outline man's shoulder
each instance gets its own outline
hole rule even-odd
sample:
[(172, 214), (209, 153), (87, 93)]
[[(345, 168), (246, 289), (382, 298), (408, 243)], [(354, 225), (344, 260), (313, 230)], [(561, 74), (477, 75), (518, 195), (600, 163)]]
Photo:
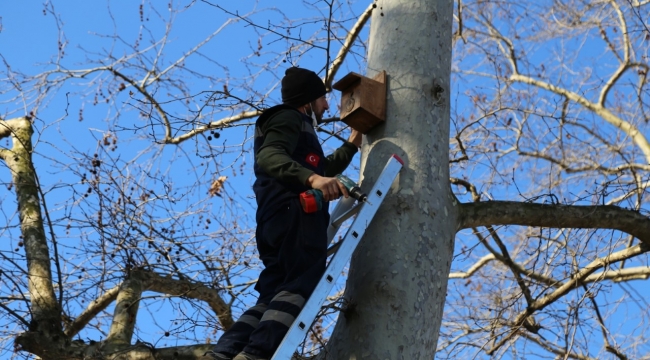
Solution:
[(262, 115), (258, 118), (257, 122), (257, 126), (261, 127), (268, 123), (272, 122), (275, 124), (287, 122), (299, 122), (303, 121), (301, 113), (295, 108), (290, 106), (284, 105), (278, 105), (264, 111)]

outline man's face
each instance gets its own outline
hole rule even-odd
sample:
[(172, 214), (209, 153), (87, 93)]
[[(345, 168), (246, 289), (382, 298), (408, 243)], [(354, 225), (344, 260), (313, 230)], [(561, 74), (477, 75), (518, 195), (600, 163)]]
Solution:
[(325, 111), (329, 109), (329, 106), (327, 100), (325, 96), (322, 96), (311, 103), (312, 109), (315, 115), (318, 122), (320, 124), (323, 120), (323, 116)]

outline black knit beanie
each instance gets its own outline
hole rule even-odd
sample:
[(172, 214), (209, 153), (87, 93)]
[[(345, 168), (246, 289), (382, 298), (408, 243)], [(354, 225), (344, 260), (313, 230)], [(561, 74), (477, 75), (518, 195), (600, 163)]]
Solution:
[(326, 88), (322, 81), (315, 72), (309, 70), (296, 67), (292, 67), (287, 69), (281, 83), (282, 85), (281, 90), (283, 103), (290, 106), (297, 107), (301, 106), (316, 100), (317, 99), (326, 94)]

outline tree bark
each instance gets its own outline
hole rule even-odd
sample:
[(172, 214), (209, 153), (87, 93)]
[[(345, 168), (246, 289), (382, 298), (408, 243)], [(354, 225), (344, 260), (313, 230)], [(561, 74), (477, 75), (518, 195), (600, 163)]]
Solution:
[(457, 227), (458, 207), (449, 185), (449, 114), (452, 1), (385, 0), (378, 3), (372, 18), (367, 77), (386, 69), (388, 76), (387, 121), (367, 134), (362, 154), (363, 185), (374, 183), (391, 154), (395, 153), (403, 159), (405, 164), (389, 196), (384, 201), (352, 259), (345, 296), (349, 306), (340, 315), (327, 350), (327, 357), (339, 359), (430, 359), (434, 357), (446, 294), (447, 282), (453, 251), (453, 241)]
[(31, 136), (33, 132), (31, 121), (27, 118), (23, 117), (0, 122), (0, 138), (12, 136), (12, 149), (1, 149), (0, 158), (5, 161), (11, 172), (19, 206), (19, 213), (21, 230), (27, 262), (31, 317), (30, 326), (30, 331), (39, 332), (49, 337), (58, 337), (62, 335), (61, 310), (55, 294), (53, 285), (49, 250), (45, 233), (41, 211), (41, 205), (36, 176), (32, 162), (32, 149)]
[[(209, 349), (209, 344), (156, 350), (149, 346), (131, 345), (138, 308), (142, 292), (148, 290), (203, 299), (214, 310), (224, 327), (230, 327), (233, 323), (229, 307), (218, 295), (218, 290), (185, 281), (164, 278), (154, 273), (132, 271), (131, 276), (119, 288), (109, 292), (98, 303), (94, 304), (64, 332), (62, 325), (62, 311), (54, 291), (50, 255), (44, 228), (37, 178), (32, 161), (32, 124), (28, 118), (18, 118), (0, 122), (0, 138), (12, 137), (12, 149), (0, 148), (0, 157), (10, 169), (17, 196), (22, 234), (28, 269), (31, 318), (29, 322), (29, 330), (18, 335), (15, 342), (16, 349), (28, 351), (44, 359), (80, 359), (90, 355), (101, 358), (155, 359), (195, 359)], [(88, 344), (78, 341), (71, 341), (71, 337), (84, 327), (90, 319), (117, 298), (114, 317), (107, 341)]]
[(121, 345), (130, 344), (134, 332), (137, 315), (138, 310), (143, 291), (143, 283), (141, 277), (138, 272), (132, 272), (129, 277), (122, 284), (118, 295), (112, 322), (106, 343), (114, 345)]
[(469, 228), (488, 225), (515, 225), (560, 228), (589, 228), (612, 229), (622, 231), (634, 236), (650, 246), (650, 219), (636, 211), (628, 210), (615, 206), (608, 205), (594, 206), (572, 206), (556, 204), (547, 204), (525, 203), (505, 201), (481, 202), (461, 204), (461, 213), (460, 228)]

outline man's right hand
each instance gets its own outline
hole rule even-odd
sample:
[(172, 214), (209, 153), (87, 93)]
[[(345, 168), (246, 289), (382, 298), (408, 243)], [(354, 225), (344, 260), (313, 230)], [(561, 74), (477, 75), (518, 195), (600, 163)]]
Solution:
[(337, 199), (342, 195), (347, 198), (349, 195), (347, 190), (339, 180), (335, 177), (326, 177), (320, 176), (316, 174), (312, 174), (307, 180), (307, 185), (314, 189), (320, 190), (323, 194), (323, 198), (327, 201), (331, 201)]

